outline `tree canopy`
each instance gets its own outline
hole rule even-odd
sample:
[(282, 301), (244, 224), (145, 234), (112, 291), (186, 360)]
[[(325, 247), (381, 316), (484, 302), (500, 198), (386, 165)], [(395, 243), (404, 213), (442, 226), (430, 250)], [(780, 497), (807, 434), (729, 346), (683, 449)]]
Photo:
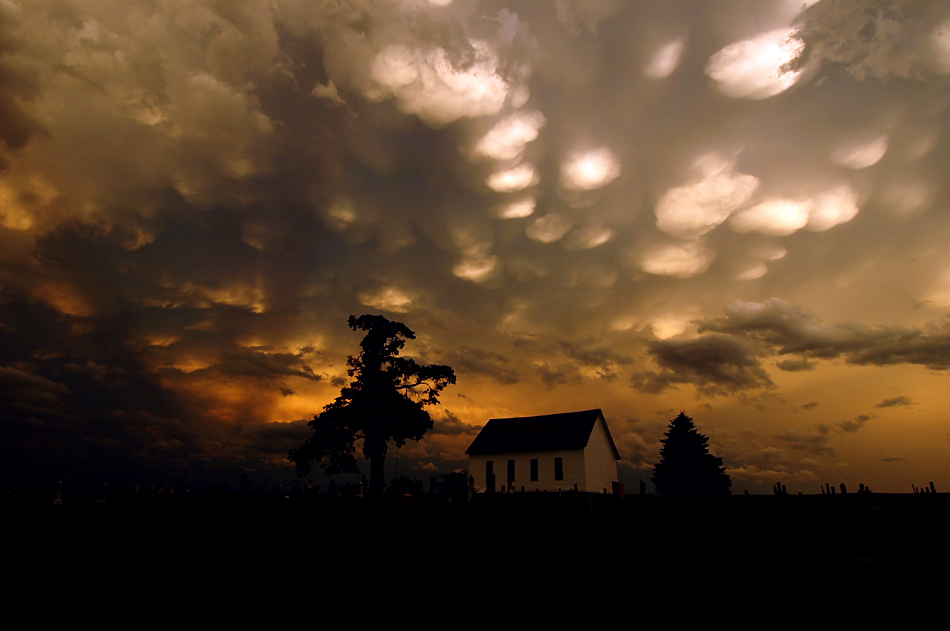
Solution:
[(695, 428), (692, 419), (681, 412), (670, 424), (665, 436), (661, 441), (663, 445), (660, 454), (660, 460), (654, 467), (653, 481), (658, 493), (663, 496), (729, 495), (732, 480), (725, 472), (722, 459), (709, 453), (708, 437), (698, 432)]
[(306, 474), (317, 461), (328, 475), (359, 472), (355, 455), (355, 441), (362, 440), (363, 456), (370, 461), (370, 492), (379, 493), (383, 486), (383, 467), (390, 440), (400, 447), (408, 440), (420, 440), (434, 424), (425, 407), (438, 404), (438, 396), (446, 386), (457, 382), (453, 369), (443, 365), (420, 365), (410, 358), (401, 357), (400, 353), (408, 339), (415, 339), (415, 333), (401, 322), (395, 322), (378, 315), (349, 316), (348, 324), (351, 329), (367, 332), (360, 344), (360, 354), (347, 360), (350, 383), (342, 388), (340, 395), (308, 424), (315, 431), (301, 447), (290, 452), (289, 458), (295, 465), (299, 476)]

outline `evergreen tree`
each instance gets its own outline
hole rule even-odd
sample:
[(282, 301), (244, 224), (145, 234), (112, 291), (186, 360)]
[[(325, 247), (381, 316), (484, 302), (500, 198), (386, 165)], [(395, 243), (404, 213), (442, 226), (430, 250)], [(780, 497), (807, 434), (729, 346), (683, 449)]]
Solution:
[(655, 466), (652, 480), (660, 496), (681, 496), (726, 495), (730, 493), (731, 479), (725, 472), (722, 459), (709, 453), (708, 446), (708, 437), (699, 433), (695, 428), (692, 419), (682, 412), (670, 422), (669, 428), (661, 442), (663, 446), (660, 455), (660, 460)]

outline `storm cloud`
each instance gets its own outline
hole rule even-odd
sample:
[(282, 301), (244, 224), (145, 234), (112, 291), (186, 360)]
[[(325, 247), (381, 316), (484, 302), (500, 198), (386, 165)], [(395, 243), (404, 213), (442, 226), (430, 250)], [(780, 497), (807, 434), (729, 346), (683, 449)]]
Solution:
[[(771, 443), (732, 449), (730, 466), (756, 476), (779, 470), (757, 457), (776, 449), (791, 476), (799, 459), (832, 452), (841, 432), (812, 433), (779, 411), (802, 409), (829, 428), (887, 393), (911, 392), (915, 409), (901, 397), (884, 399), (888, 417), (947, 410), (931, 380), (950, 369), (950, 233), (947, 116), (950, 106), (950, 8), (930, 1), (677, 0), (661, 3), (499, 0), (304, 1), (0, 0), (0, 398), (6, 479), (49, 481), (67, 470), (127, 475), (205, 470), (290, 475), (285, 453), (347, 380), (346, 357), (358, 351), (359, 335), (346, 327), (347, 316), (373, 312), (404, 322), (418, 334), (404, 351), (418, 361), (452, 365), (459, 378), (431, 442), (403, 449), (411, 471), (463, 466), (468, 430), (494, 418), (602, 407), (609, 420), (643, 410), (692, 408), (694, 397), (722, 396), (706, 414), (724, 432), (758, 423), (768, 407)], [(827, 390), (841, 367), (868, 367), (868, 391)], [(649, 428), (637, 453), (654, 453), (661, 427)]]
[(646, 392), (658, 393), (669, 387), (681, 384), (694, 384), (701, 393), (709, 395), (722, 395), (748, 389), (774, 387), (773, 383), (759, 362), (751, 345), (742, 340), (723, 335), (709, 335), (692, 340), (663, 340), (649, 343), (648, 352), (662, 370), (658, 372), (650, 371), (634, 374), (633, 381), (635, 387)]
[(945, 318), (920, 327), (872, 326), (854, 323), (824, 323), (815, 315), (779, 299), (771, 299), (763, 303), (734, 303), (728, 307), (723, 317), (703, 320), (699, 324), (699, 330), (732, 335), (759, 342), (770, 352), (782, 355), (795, 354), (804, 359), (810, 358), (829, 359), (844, 358), (849, 364), (885, 366), (904, 363), (921, 365), (934, 370), (950, 369), (950, 319)]

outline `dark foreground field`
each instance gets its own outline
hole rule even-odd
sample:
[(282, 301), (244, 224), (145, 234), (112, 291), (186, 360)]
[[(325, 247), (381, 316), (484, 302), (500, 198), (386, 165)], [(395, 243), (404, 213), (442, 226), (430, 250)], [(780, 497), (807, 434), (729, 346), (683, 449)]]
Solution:
[(3, 554), (4, 574), (17, 580), (5, 593), (15, 607), (39, 598), (38, 619), (65, 606), (78, 617), (119, 610), (201, 611), (216, 618), (264, 608), (296, 617), (303, 606), (314, 621), (350, 613), (464, 611), (474, 616), (500, 610), (554, 614), (595, 606), (602, 612), (662, 612), (672, 616), (717, 610), (722, 615), (769, 611), (775, 627), (795, 614), (866, 618), (884, 605), (898, 604), (916, 610), (938, 604), (933, 599), (945, 593), (950, 549), (950, 495), (735, 497), (718, 500), (675, 501), (646, 498), (527, 496), (476, 497), (476, 501), (450, 503), (435, 497), (368, 499), (210, 493), (172, 496), (117, 496), (103, 503), (81, 498), (55, 506), (45, 498), (8, 496), (3, 507), (12, 530)]

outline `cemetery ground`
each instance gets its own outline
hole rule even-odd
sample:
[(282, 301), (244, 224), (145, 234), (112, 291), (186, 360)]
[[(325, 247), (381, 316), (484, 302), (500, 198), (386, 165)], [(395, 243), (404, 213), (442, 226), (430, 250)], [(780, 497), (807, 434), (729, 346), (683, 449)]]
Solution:
[(118, 493), (106, 499), (73, 495), (56, 506), (49, 495), (8, 494), (4, 501), (5, 522), (13, 527), (2, 559), (8, 576), (18, 577), (7, 597), (40, 596), (51, 603), (84, 602), (107, 608), (159, 602), (172, 607), (188, 602), (236, 611), (253, 603), (308, 603), (314, 616), (362, 606), (419, 610), (482, 610), (507, 602), (551, 612), (585, 602), (616, 610), (675, 611), (680, 604), (700, 602), (749, 611), (798, 612), (824, 603), (846, 617), (891, 602), (929, 604), (930, 592), (943, 592), (950, 553), (950, 494), (905, 494), (781, 496), (734, 496), (717, 499), (674, 500), (651, 497), (578, 496), (550, 494), (481, 495), (468, 502), (434, 496), (363, 498), (319, 494), (205, 493), (162, 496)]

